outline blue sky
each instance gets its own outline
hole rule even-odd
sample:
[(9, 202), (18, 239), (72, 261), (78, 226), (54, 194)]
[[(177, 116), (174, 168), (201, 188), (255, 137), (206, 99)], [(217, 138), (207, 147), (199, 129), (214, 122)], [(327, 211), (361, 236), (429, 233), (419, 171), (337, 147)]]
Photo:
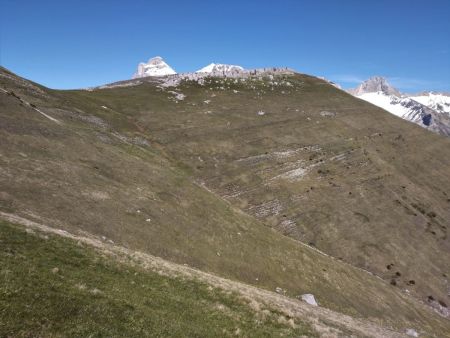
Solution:
[(438, 90), (450, 92), (450, 0), (422, 0), (315, 0), (303, 1), (273, 0), (183, 1), (165, 0), (153, 1), (131, 0), (52, 1), (0, 0), (0, 64), (20, 75), (53, 88), (80, 88), (130, 78), (139, 62), (160, 54), (177, 72), (193, 71), (211, 62), (239, 64), (247, 68), (270, 66), (288, 66), (300, 72), (326, 77), (350, 88), (371, 75), (384, 75), (403, 91)]

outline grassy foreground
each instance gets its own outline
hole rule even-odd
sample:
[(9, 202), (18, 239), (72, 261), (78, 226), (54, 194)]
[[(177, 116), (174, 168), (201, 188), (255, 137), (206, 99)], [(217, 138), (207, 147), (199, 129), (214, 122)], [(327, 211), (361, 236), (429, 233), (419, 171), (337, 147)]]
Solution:
[(264, 316), (253, 311), (243, 300), (198, 282), (164, 276), (115, 262), (91, 249), (67, 239), (27, 232), (12, 224), (0, 221), (0, 337), (35, 337), (39, 336), (54, 337), (62, 336), (95, 337), (111, 336), (134, 337), (152, 336), (195, 337), (241, 336), (261, 337), (315, 335), (305, 323), (286, 324), (279, 313), (266, 311)]

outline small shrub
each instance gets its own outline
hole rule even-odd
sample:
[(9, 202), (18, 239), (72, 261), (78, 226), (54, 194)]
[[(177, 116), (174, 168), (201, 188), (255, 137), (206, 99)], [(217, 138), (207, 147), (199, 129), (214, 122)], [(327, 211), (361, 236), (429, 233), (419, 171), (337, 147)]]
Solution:
[(434, 218), (438, 215), (434, 212), (432, 211), (427, 214), (430, 218)]

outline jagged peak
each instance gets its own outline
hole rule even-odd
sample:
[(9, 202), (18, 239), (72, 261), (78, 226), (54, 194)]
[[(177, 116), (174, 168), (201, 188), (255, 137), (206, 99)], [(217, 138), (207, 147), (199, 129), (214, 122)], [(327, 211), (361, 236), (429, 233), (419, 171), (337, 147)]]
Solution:
[(160, 76), (171, 75), (176, 74), (175, 70), (166, 63), (161, 56), (156, 56), (149, 59), (147, 63), (141, 62), (138, 66), (136, 73), (133, 76), (133, 78), (138, 78), (150, 76)]
[(392, 86), (385, 77), (379, 76), (373, 76), (360, 84), (357, 88), (350, 90), (352, 94), (357, 96), (368, 93), (378, 92), (382, 92), (387, 95), (392, 95), (396, 96), (401, 97), (402, 95), (399, 90)]

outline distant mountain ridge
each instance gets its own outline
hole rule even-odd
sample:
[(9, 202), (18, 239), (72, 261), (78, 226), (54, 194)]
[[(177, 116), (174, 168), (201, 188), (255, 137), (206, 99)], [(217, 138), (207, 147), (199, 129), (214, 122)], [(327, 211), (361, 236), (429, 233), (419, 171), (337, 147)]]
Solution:
[(419, 95), (411, 95), (403, 94), (396, 88), (391, 85), (384, 77), (378, 76), (374, 76), (365, 81), (355, 88), (348, 90), (349, 93), (382, 108), (395, 115), (412, 122), (432, 131), (446, 136), (450, 136), (450, 97), (444, 94), (430, 93), (423, 93)]
[[(158, 77), (177, 74), (177, 72), (169, 65), (164, 61), (162, 57), (158, 56), (149, 59), (148, 63), (139, 63), (137, 70), (131, 78), (134, 79), (145, 77)], [(245, 71), (245, 69), (238, 65), (224, 64), (220, 64), (212, 63), (194, 72), (200, 74), (235, 74), (240, 73)]]
[[(443, 94), (428, 92), (415, 95), (402, 94), (399, 90), (389, 83), (387, 79), (381, 76), (374, 76), (363, 82), (356, 88), (347, 90), (349, 93), (384, 109), (399, 117), (419, 125), (441, 135), (450, 136), (450, 96)], [(212, 63), (194, 72), (179, 74), (160, 57), (158, 56), (150, 59), (147, 63), (140, 63), (136, 72), (132, 78), (137, 79), (148, 77), (167, 77), (167, 81), (169, 85), (175, 84), (182, 78), (186, 78), (203, 81), (203, 76), (227, 76), (236, 77), (246, 76), (258, 70), (247, 70), (238, 65)], [(325, 79), (327, 81), (339, 88), (339, 86)], [(175, 74), (175, 78), (169, 77)]]

